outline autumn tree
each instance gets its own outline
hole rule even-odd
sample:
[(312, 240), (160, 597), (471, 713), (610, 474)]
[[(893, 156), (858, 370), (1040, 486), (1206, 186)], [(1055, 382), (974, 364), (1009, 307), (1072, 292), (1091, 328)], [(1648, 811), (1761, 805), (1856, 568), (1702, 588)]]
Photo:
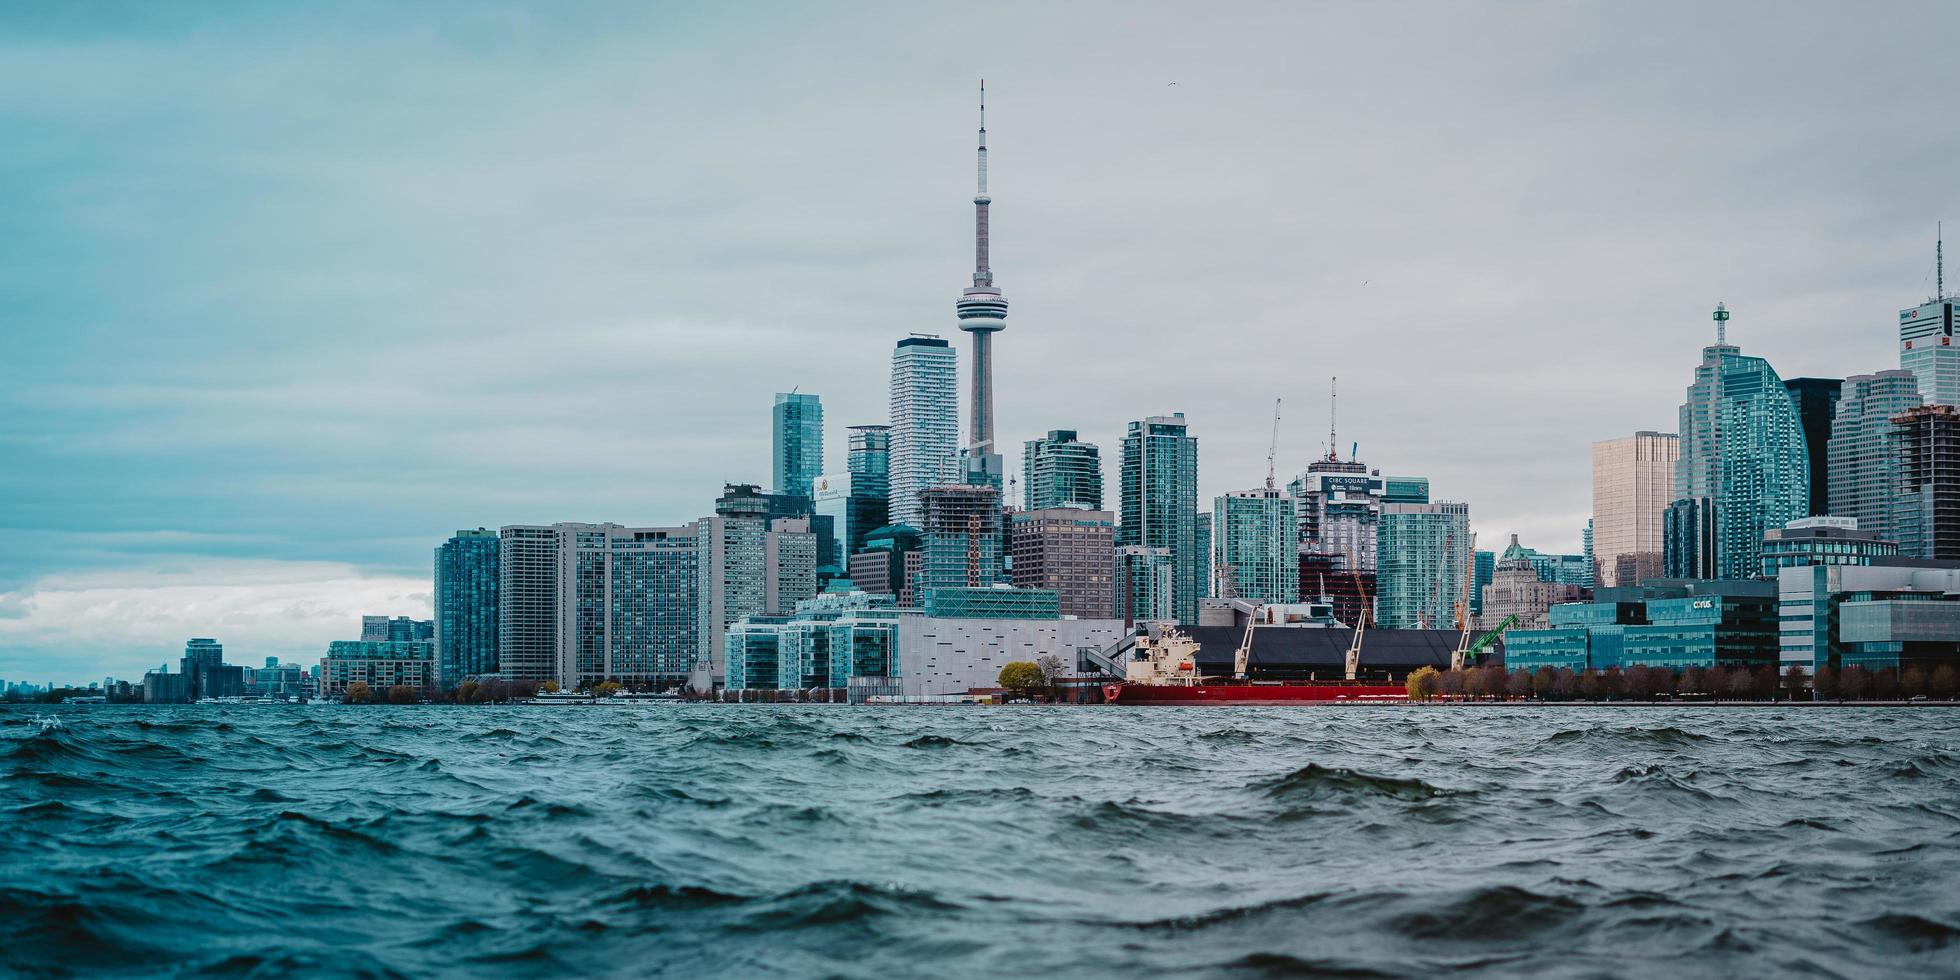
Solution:
[(1531, 675), (1531, 693), (1541, 701), (1553, 699), (1557, 678), (1557, 672), (1549, 666), (1543, 666)]
[(1842, 700), (1841, 672), (1835, 667), (1827, 664), (1817, 669), (1813, 680), (1814, 698), (1818, 700)]
[(1936, 668), (1929, 674), (1927, 686), (1930, 697), (1944, 700), (1950, 700), (1960, 693), (1960, 671), (1949, 665), (1943, 665)]
[(1805, 688), (1808, 678), (1806, 671), (1801, 665), (1793, 664), (1783, 674), (1783, 684), (1787, 697), (1793, 701), (1797, 700)]
[(593, 687), (591, 693), (596, 697), (600, 698), (609, 697), (618, 692), (623, 688), (618, 682), (607, 680)]
[(372, 703), (374, 699), (374, 694), (369, 684), (364, 681), (353, 681), (347, 685), (343, 692), (342, 702), (346, 704), (365, 704)]
[(1052, 654), (1042, 657), (1035, 661), (1036, 665), (1041, 671), (1043, 679), (1043, 686), (1053, 688), (1057, 686), (1062, 678), (1067, 676), (1067, 668), (1061, 657)]
[(1432, 666), (1423, 666), (1410, 674), (1405, 682), (1408, 696), (1411, 700), (1426, 701), (1436, 695), (1439, 672)]
[(1533, 674), (1523, 669), (1519, 669), (1509, 673), (1506, 683), (1507, 695), (1515, 699), (1521, 699), (1528, 698), (1533, 692)]
[(1866, 668), (1856, 665), (1846, 666), (1841, 672), (1839, 684), (1842, 700), (1860, 700), (1868, 697), (1871, 691), (1871, 674)]
[(998, 683), (1002, 688), (1019, 693), (1023, 693), (1043, 686), (1045, 682), (1041, 669), (1035, 662), (1015, 661), (1004, 664), (998, 675)]
[(403, 684), (395, 684), (388, 689), (387, 696), (389, 703), (398, 705), (416, 703), (420, 698), (419, 690), (409, 685)]

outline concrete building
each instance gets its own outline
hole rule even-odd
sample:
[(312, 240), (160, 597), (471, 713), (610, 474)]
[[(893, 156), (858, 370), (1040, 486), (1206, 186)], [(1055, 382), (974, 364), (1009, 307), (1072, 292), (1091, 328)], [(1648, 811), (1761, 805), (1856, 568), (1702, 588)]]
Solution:
[(959, 482), (957, 356), (948, 342), (935, 336), (915, 334), (897, 342), (893, 355), (890, 388), (889, 463), (890, 494), (889, 509), (891, 523), (918, 526), (921, 514), (918, 494), (928, 487)]
[(914, 697), (960, 694), (977, 689), (997, 689), (999, 670), (1010, 661), (1037, 661), (1048, 656), (1058, 657), (1071, 669), (1081, 661), (1085, 651), (1099, 650), (1113, 644), (1127, 632), (1123, 623), (1113, 620), (933, 617), (920, 610), (898, 610), (899, 680), (903, 695)]
[(1377, 589), (1377, 572), (1351, 569), (1343, 557), (1314, 552), (1300, 554), (1300, 593), (1304, 600), (1327, 599), (1332, 605), (1335, 618), (1340, 622), (1351, 626), (1365, 619), (1372, 625), (1374, 621), (1373, 604)]
[(143, 686), (145, 703), (191, 703), (204, 698), (231, 698), (246, 695), (243, 666), (224, 664), (222, 644), (211, 638), (193, 638), (188, 641), (177, 674), (169, 674), (167, 664), (145, 675)]
[(1176, 580), (1174, 556), (1168, 547), (1118, 546), (1115, 567), (1115, 595), (1118, 617), (1127, 625), (1142, 621), (1176, 621)]
[(435, 631), (434, 620), (417, 620), (405, 616), (363, 615), (361, 639), (372, 642), (402, 642), (433, 639)]
[(498, 673), (516, 680), (541, 682), (558, 678), (559, 531), (548, 526), (504, 526), (499, 533), (498, 600)]
[(1103, 505), (1103, 475), (1099, 449), (1095, 444), (1080, 442), (1075, 430), (1051, 430), (1042, 438), (1025, 441), (1022, 460), (1025, 509), (1030, 511), (1069, 507), (1100, 511)]
[(1796, 407), (1780, 377), (1764, 358), (1745, 356), (1724, 338), (1729, 312), (1720, 304), (1714, 314), (1718, 330), (1717, 342), (1703, 349), (1701, 362), (1680, 411), (1681, 454), (1676, 467), (1676, 502), (1671, 504), (1663, 552), (1668, 576), (1685, 578), (1745, 579), (1758, 573), (1760, 547), (1764, 532), (1810, 514), (1809, 452)]
[(1513, 615), (1519, 618), (1514, 628), (1529, 629), (1545, 628), (1548, 624), (1547, 612), (1554, 605), (1583, 600), (1585, 593), (1584, 587), (1546, 578), (1514, 534), (1506, 551), (1494, 564), (1491, 583), (1483, 587), (1480, 623), (1489, 628)]
[(1806, 518), (1791, 522), (1786, 528), (1767, 531), (1763, 542), (1761, 577), (1775, 581), (1782, 568), (1818, 565), (1866, 565), (1895, 558), (1899, 552), (1898, 543), (1885, 540), (1873, 532), (1861, 530), (1855, 518), (1825, 516)]
[(1016, 588), (1050, 590), (1057, 594), (1059, 614), (1086, 619), (1115, 619), (1115, 527), (1112, 513), (1067, 506), (1014, 512), (1009, 521), (1010, 580)]
[(1960, 405), (1960, 349), (1953, 345), (1955, 300), (1937, 295), (1918, 306), (1901, 310), (1899, 317), (1900, 367), (1916, 376), (1919, 391), (1926, 404)]
[(797, 602), (816, 595), (817, 542), (809, 520), (795, 517), (771, 517), (772, 496), (759, 493), (753, 485), (730, 484), (716, 502), (715, 514), (692, 524), (698, 554), (697, 657), (692, 685), (701, 690), (719, 674), (718, 661), (729, 625), (748, 616), (783, 615), (793, 611)]
[(1899, 509), (1895, 511), (1893, 531), (1903, 556), (1944, 561), (1960, 560), (1960, 410), (1948, 404), (1931, 404), (1907, 410), (1893, 420), (1899, 452)]
[(824, 446), (823, 411), (819, 395), (791, 392), (776, 394), (772, 412), (772, 483), (775, 493), (811, 498), (813, 480), (823, 472)]
[(1203, 581), (1200, 575), (1202, 559), (1197, 550), (1198, 443), (1189, 433), (1183, 412), (1130, 422), (1122, 445), (1121, 500), (1118, 545), (1169, 549), (1175, 586), (1171, 598), (1174, 616), (1181, 621), (1195, 621)]
[(867, 535), (865, 549), (850, 557), (850, 578), (854, 589), (875, 594), (888, 594), (896, 597), (899, 605), (913, 606), (918, 571), (922, 563), (918, 560), (921, 538), (915, 529), (904, 525), (889, 525)]
[(482, 528), (458, 531), (434, 551), (434, 628), (440, 683), (446, 689), (454, 687), (468, 676), (498, 672), (498, 631), (499, 532)]
[(994, 412), (992, 338), (1005, 327), (1008, 303), (994, 282), (990, 264), (990, 238), (987, 146), (984, 119), (984, 82), (982, 86), (977, 155), (977, 188), (973, 201), (975, 208), (975, 268), (971, 286), (964, 289), (955, 306), (960, 329), (972, 337), (973, 350), (969, 413), (970, 437), (962, 455), (963, 466), (960, 481), (968, 485), (989, 486), (998, 491), (1003, 487), (1004, 468), (994, 442), (995, 418)]
[(1960, 667), (1960, 565), (1901, 559), (1895, 563), (1864, 565), (1821, 565), (1780, 568), (1777, 580), (1780, 620), (1780, 657), (1783, 668), (1798, 667), (1811, 674), (1823, 667), (1863, 666), (1867, 669)]
[(403, 685), (415, 688), (422, 697), (435, 694), (438, 682), (434, 642), (429, 640), (415, 641), (331, 641), (326, 655), (321, 659), (320, 692), (323, 697), (336, 698), (344, 696), (349, 685), (356, 682), (366, 683), (377, 700), (384, 699), (392, 686)]
[(1229, 493), (1215, 498), (1212, 513), (1215, 522), (1212, 566), (1217, 577), (1215, 592), (1222, 597), (1243, 599), (1262, 604), (1293, 603), (1300, 601), (1298, 533), (1295, 501), (1289, 494), (1274, 488)]
[(1785, 387), (1795, 407), (1808, 453), (1810, 516), (1820, 516), (1830, 513), (1828, 509), (1828, 444), (1845, 380), (1841, 379), (1821, 378), (1793, 378), (1784, 380)]
[(1383, 503), (1378, 526), (1376, 621), (1385, 628), (1444, 629), (1455, 623), (1454, 609), (1464, 592), (1464, 577), (1471, 569), (1468, 506), (1462, 503)]
[(1910, 371), (1887, 370), (1870, 374), (1853, 376), (1845, 380), (1827, 444), (1826, 498), (1824, 511), (1829, 515), (1855, 519), (1859, 528), (1885, 539), (1894, 534), (1903, 499), (1900, 494), (1900, 446), (1893, 418), (1921, 404), (1917, 380)]
[(1681, 448), (1677, 434), (1643, 431), (1626, 437), (1595, 442), (1592, 447), (1593, 494), (1591, 528), (1593, 557), (1598, 584), (1604, 587), (1634, 584), (1663, 574), (1664, 520), (1668, 505), (1675, 500), (1675, 472)]
[(670, 687), (686, 679), (699, 653), (700, 542), (695, 524), (676, 527), (632, 527), (568, 522), (545, 526), (508, 526), (501, 530), (498, 634), (500, 675), (520, 681), (555, 681), (570, 690), (609, 680), (635, 687)]
[(1213, 516), (1211, 512), (1200, 512), (1196, 515), (1194, 531), (1194, 549), (1199, 566), (1195, 578), (1201, 594), (1200, 599), (1214, 593), (1216, 584), (1214, 570), (1212, 566)]
[[(1314, 462), (1288, 485), (1288, 494), (1296, 500), (1300, 553), (1328, 555), (1342, 567), (1371, 573), (1376, 569), (1378, 537), (1377, 527), (1385, 489), (1383, 479), (1359, 460), (1339, 460), (1331, 451), (1327, 457)], [(1399, 480), (1398, 493), (1412, 497), (1418, 481), (1424, 500), (1397, 500), (1408, 503), (1426, 503), (1427, 481)]]

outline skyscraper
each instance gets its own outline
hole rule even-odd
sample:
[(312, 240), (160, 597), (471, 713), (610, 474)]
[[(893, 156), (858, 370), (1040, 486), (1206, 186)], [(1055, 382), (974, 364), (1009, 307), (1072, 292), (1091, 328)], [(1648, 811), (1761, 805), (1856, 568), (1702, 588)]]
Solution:
[(889, 425), (860, 425), (849, 427), (847, 463), (848, 471), (853, 478), (853, 492), (886, 498), (890, 495), (891, 454), (891, 430)]
[(570, 689), (610, 680), (634, 686), (669, 686), (685, 679), (698, 653), (697, 560), (695, 526), (630, 528), (617, 524), (564, 522), (546, 526), (507, 526), (501, 529), (499, 551), (499, 672), (523, 681), (554, 681)]
[(1202, 587), (1196, 537), (1198, 462), (1198, 441), (1190, 435), (1182, 412), (1130, 422), (1122, 446), (1119, 545), (1168, 548), (1173, 566), (1172, 614), (1180, 622), (1195, 622)]
[(1103, 479), (1099, 449), (1095, 444), (1079, 442), (1075, 430), (1050, 430), (1044, 438), (1025, 441), (1023, 457), (1023, 486), (1027, 511), (1073, 506), (1091, 510), (1103, 509)]
[(1018, 588), (1051, 590), (1058, 595), (1058, 613), (1088, 619), (1110, 619), (1114, 617), (1114, 521), (1111, 512), (1070, 507), (1019, 511), (1010, 515), (1009, 549), (1012, 557), (1011, 581)]
[(1946, 561), (1960, 560), (1960, 410), (1950, 405), (1927, 405), (1909, 409), (1894, 419), (1900, 451), (1900, 487), (1903, 500), (1894, 528), (1902, 556)]
[(1842, 392), (1843, 380), (1828, 378), (1791, 378), (1784, 382), (1795, 407), (1808, 451), (1810, 477), (1809, 490), (1809, 517), (1828, 514), (1828, 468), (1827, 449), (1835, 414)]
[(1300, 570), (1294, 498), (1275, 487), (1230, 493), (1215, 498), (1212, 516), (1213, 567), (1217, 579), (1215, 591), (1218, 595), (1261, 603), (1291, 603), (1299, 601)]
[(558, 533), (552, 526), (505, 526), (499, 531), (498, 588), (498, 672), (514, 680), (543, 682), (556, 679), (558, 671)]
[(792, 612), (796, 601), (815, 595), (816, 539), (808, 518), (771, 516), (772, 508), (779, 509), (773, 495), (760, 493), (754, 485), (730, 484), (716, 501), (715, 513), (692, 524), (698, 547), (698, 630), (697, 687), (720, 669), (718, 662), (728, 625), (744, 617)]
[(1675, 499), (1675, 473), (1681, 444), (1677, 434), (1642, 431), (1626, 437), (1595, 442), (1592, 447), (1592, 496), (1591, 543), (1597, 581), (1602, 587), (1629, 586), (1663, 575), (1665, 511)]
[(1856, 519), (1858, 529), (1895, 542), (1897, 515), (1904, 503), (1900, 487), (1900, 444), (1893, 418), (1921, 404), (1917, 379), (1910, 371), (1895, 369), (1846, 378), (1828, 441), (1827, 514)]
[(1717, 326), (1717, 342), (1703, 349), (1703, 357), (1680, 411), (1681, 452), (1676, 471), (1674, 508), (1687, 505), (1679, 519), (1669, 518), (1668, 534), (1709, 534), (1708, 540), (1672, 540), (1663, 549), (1677, 556), (1700, 556), (1709, 559), (1704, 568), (1679, 563), (1667, 569), (1670, 577), (1750, 578), (1758, 574), (1762, 534), (1809, 514), (1809, 453), (1794, 402), (1774, 369), (1762, 358), (1742, 355), (1740, 349), (1726, 342), (1727, 309), (1719, 303), (1714, 315)]
[(920, 519), (919, 492), (927, 487), (958, 482), (958, 419), (957, 356), (948, 342), (933, 335), (913, 335), (898, 341), (893, 353), (890, 394), (889, 458), (890, 490), (890, 522), (918, 526)]
[[(1376, 567), (1377, 526), (1384, 493), (1384, 480), (1359, 460), (1341, 460), (1332, 453), (1312, 463), (1287, 486), (1296, 503), (1300, 552), (1327, 556), (1333, 567), (1371, 573)], [(1397, 480), (1399, 486), (1413, 491), (1415, 480)], [(1424, 499), (1398, 502), (1426, 503), (1426, 480), (1423, 484)]]
[(774, 492), (810, 498), (814, 479), (823, 472), (823, 411), (818, 395), (791, 392), (776, 394), (772, 414), (772, 476)]
[(1464, 597), (1464, 575), (1473, 573), (1467, 504), (1443, 503), (1383, 503), (1378, 526), (1376, 620), (1381, 627), (1447, 629), (1455, 626), (1454, 607)]
[(482, 528), (459, 531), (435, 550), (434, 581), (435, 635), (440, 683), (445, 688), (452, 688), (468, 676), (498, 671), (498, 532)]
[(923, 566), (919, 584), (921, 590), (988, 587), (1005, 582), (1005, 568), (1002, 559), (1003, 532), (999, 490), (992, 486), (963, 484), (929, 487), (920, 494), (923, 505), (920, 531)]
[(1141, 621), (1169, 621), (1175, 619), (1175, 565), (1171, 549), (1166, 547), (1123, 546), (1118, 548), (1115, 569), (1115, 596), (1118, 616), (1128, 625)]
[(988, 164), (984, 115), (984, 80), (981, 87), (977, 161), (977, 188), (975, 198), (975, 270), (971, 287), (966, 288), (955, 305), (960, 329), (971, 334), (973, 345), (970, 416), (970, 436), (965, 453), (965, 470), (961, 479), (968, 484), (1001, 487), (1004, 476), (1001, 459), (994, 447), (994, 421), (992, 335), (1004, 329), (1008, 303), (994, 283), (990, 266)]
[(1960, 405), (1960, 348), (1954, 347), (1954, 300), (1943, 295), (1943, 241), (1936, 248), (1937, 279), (1935, 295), (1917, 306), (1899, 312), (1900, 367), (1913, 373), (1918, 380), (1919, 391), (1926, 404)]

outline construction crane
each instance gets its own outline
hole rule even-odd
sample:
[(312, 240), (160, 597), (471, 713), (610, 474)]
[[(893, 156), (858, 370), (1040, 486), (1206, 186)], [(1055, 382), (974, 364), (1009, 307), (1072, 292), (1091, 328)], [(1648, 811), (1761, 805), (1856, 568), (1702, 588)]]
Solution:
[(1347, 563), (1354, 579), (1360, 600), (1358, 612), (1345, 662), (1345, 676), (1348, 681), (1356, 681), (1358, 677), (1363, 638), (1368, 618), (1369, 601), (1357, 564), (1351, 552), (1347, 552)]
[(1276, 455), (1278, 430), (1281, 417), (1281, 409), (1282, 399), (1276, 397), (1271, 438), (1269, 445), (1268, 468), (1265, 484), (1265, 490), (1270, 491), (1276, 490)]
[(1519, 617), (1515, 614), (1509, 615), (1494, 628), (1484, 633), (1476, 640), (1470, 644), (1460, 657), (1452, 656), (1452, 669), (1460, 669), (1492, 643), (1517, 622)]
[(1466, 660), (1471, 642), (1471, 630), (1470, 603), (1474, 578), (1474, 570), (1476, 535), (1471, 533), (1464, 571), (1462, 597), (1456, 604), (1455, 611), (1457, 624), (1461, 632), (1458, 646), (1452, 655), (1451, 670), (1461, 670)]

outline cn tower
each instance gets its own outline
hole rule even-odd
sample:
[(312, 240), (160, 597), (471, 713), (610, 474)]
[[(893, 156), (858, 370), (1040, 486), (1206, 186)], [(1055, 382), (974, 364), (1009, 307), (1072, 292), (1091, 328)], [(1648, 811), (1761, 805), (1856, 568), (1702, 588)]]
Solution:
[(960, 329), (973, 335), (969, 444), (966, 448), (963, 479), (965, 483), (1003, 486), (1002, 459), (994, 450), (992, 335), (1004, 329), (1007, 303), (993, 281), (989, 263), (989, 206), (991, 201), (987, 186), (988, 163), (984, 117), (984, 79), (980, 87), (980, 123), (977, 154), (976, 228), (975, 233), (976, 263), (972, 286), (964, 290), (956, 305)]

